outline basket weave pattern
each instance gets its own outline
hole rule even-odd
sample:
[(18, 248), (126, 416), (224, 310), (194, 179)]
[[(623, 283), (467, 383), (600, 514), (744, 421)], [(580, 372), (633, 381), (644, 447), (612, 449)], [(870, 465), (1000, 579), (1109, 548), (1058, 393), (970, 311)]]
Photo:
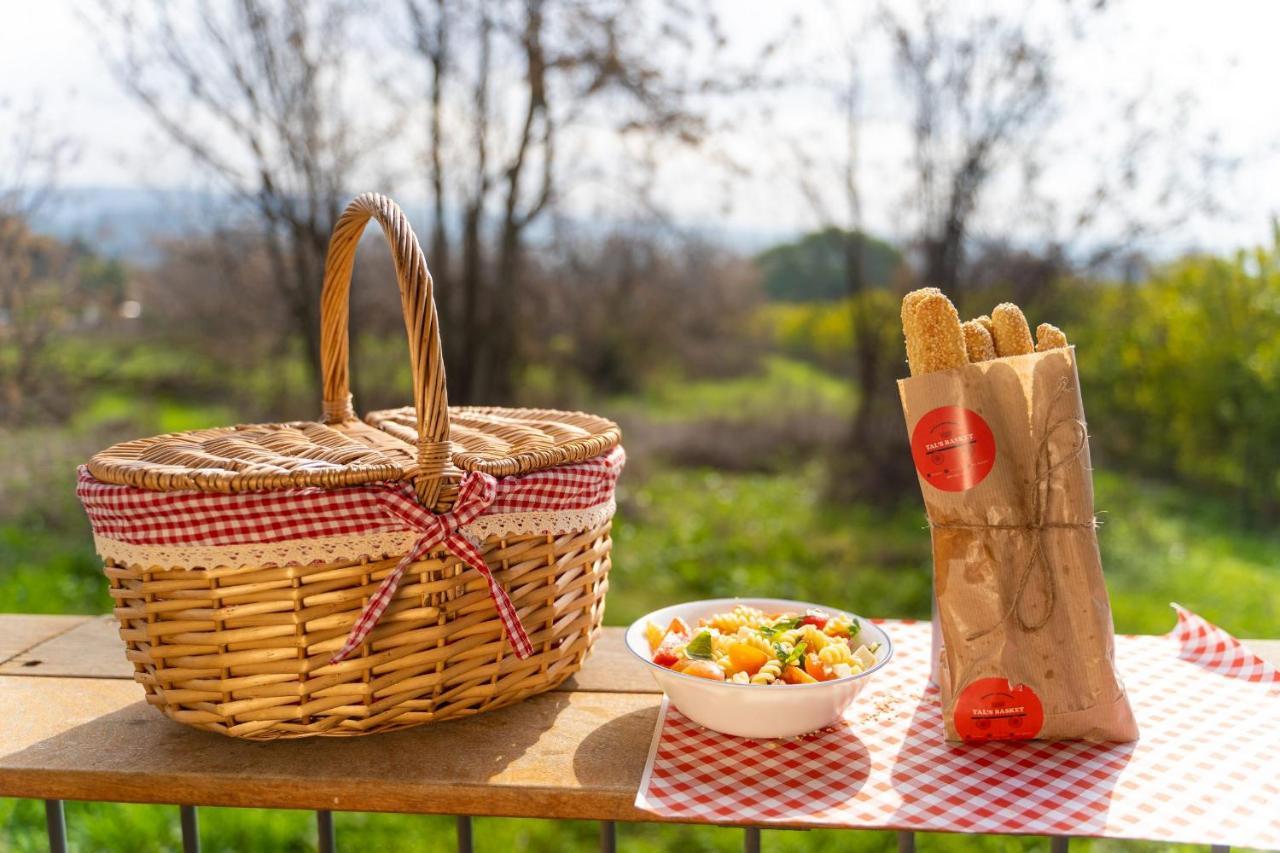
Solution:
[(520, 611), (536, 653), (522, 662), (511, 653), (480, 573), (443, 551), (412, 565), (362, 653), (338, 664), (329, 664), (374, 588), (396, 566), (397, 559), (268, 568), (158, 570), (108, 564), (106, 568), (122, 637), (148, 700), (175, 720), (235, 737), (261, 739), (385, 731), (495, 709), (557, 686), (579, 668), (600, 628), (610, 562), (610, 522), (588, 531), (485, 541), (484, 556)]
[[(332, 662), (375, 590), (400, 562), (401, 555), (363, 557), (309, 565), (149, 566), (108, 558), (105, 569), (121, 634), (148, 701), (175, 720), (226, 735), (259, 740), (386, 731), (491, 710), (556, 687), (579, 668), (601, 627), (610, 562), (610, 520), (595, 518), (587, 529), (527, 535), (493, 535), (478, 544), (487, 565), (510, 596), (533, 646), (533, 655), (521, 661), (512, 650), (482, 574), (441, 548), (410, 564), (387, 609), (357, 654)], [(416, 238), (396, 205), (379, 195), (357, 197), (336, 226), (326, 267), (322, 322), (325, 422), (245, 426), (155, 437), (118, 445), (95, 456), (87, 468), (98, 480), (156, 491), (242, 492), (411, 480), (420, 503), (439, 512), (450, 508), (463, 470), (503, 477), (594, 457), (618, 445), (617, 427), (604, 419), (578, 413), (494, 408), (448, 409), (430, 276)], [(378, 219), (391, 245), (409, 334), (415, 406), (356, 419), (347, 385), (347, 297), (356, 244), (369, 218)]]

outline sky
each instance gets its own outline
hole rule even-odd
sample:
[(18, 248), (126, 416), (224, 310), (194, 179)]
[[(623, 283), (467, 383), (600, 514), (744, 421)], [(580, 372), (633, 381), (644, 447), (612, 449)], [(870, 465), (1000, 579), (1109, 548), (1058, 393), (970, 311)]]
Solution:
[[(1280, 80), (1280, 55), (1274, 36), (1280, 29), (1280, 3), (1218, 0), (1211, 4), (1171, 0), (1127, 0), (1098, 20), (1088, 38), (1063, 52), (1058, 70), (1064, 83), (1050, 144), (1053, 155), (1044, 185), (1069, 208), (1090, 178), (1094, 142), (1103, 139), (1115, 96), (1148, 91), (1148, 104), (1156, 115), (1181, 91), (1193, 96), (1192, 120), (1198, 133), (1217, 133), (1222, 152), (1241, 161), (1238, 171), (1219, 190), (1224, 209), (1195, 217), (1173, 237), (1179, 244), (1221, 251), (1269, 240), (1271, 217), (1280, 216), (1280, 111), (1274, 85)], [(168, 152), (154, 126), (112, 78), (98, 54), (96, 42), (70, 0), (29, 3), (13, 4), (0, 33), (0, 97), (20, 105), (41, 100), (45, 124), (75, 140), (81, 154), (61, 179), (67, 187), (184, 188), (194, 184), (189, 162)], [(717, 176), (697, 157), (675, 154), (663, 169), (661, 196), (678, 222), (768, 238), (800, 232), (822, 223), (813, 206), (798, 190), (798, 168), (790, 152), (799, 143), (834, 161), (843, 139), (833, 122), (833, 102), (812, 89), (785, 98), (767, 122), (745, 122), (718, 140), (723, 149), (752, 168), (730, 180)], [(862, 62), (865, 82), (860, 136), (864, 215), (868, 230), (896, 239), (911, 228), (906, 218), (907, 107), (894, 94), (888, 57), (870, 50)], [(816, 67), (839, 48), (840, 35), (865, 26), (867, 3), (815, 2), (794, 5), (752, 0), (727, 0), (719, 5), (732, 50), (745, 56), (787, 25), (793, 9), (800, 9), (801, 34), (787, 43), (786, 52), (801, 68), (810, 55)], [(993, 193), (1017, 193), (1016, 185), (993, 189)], [(0, 139), (13, 129), (0, 127)]]

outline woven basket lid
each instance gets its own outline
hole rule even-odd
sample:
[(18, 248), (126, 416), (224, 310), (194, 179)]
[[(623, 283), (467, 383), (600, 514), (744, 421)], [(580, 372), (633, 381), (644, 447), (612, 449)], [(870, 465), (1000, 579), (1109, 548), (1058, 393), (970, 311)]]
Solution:
[[(613, 449), (620, 442), (620, 429), (611, 421), (591, 414), (544, 409), (522, 409), (487, 407), (453, 407), (449, 409), (452, 464), (462, 471), (478, 471), (498, 476), (518, 474), (591, 458)], [(368, 413), (366, 422), (409, 444), (418, 440), (413, 406)]]
[[(367, 193), (354, 200), (336, 224), (328, 252), (321, 303), (321, 358), (324, 398), (323, 421), (245, 425), (170, 434), (121, 443), (92, 456), (87, 468), (100, 481), (163, 491), (186, 490), (233, 492), (309, 487), (339, 487), (377, 481), (412, 480), (422, 504), (441, 510), (451, 505), (462, 471), (479, 471), (503, 477), (590, 458), (614, 448), (621, 438), (616, 423), (583, 413), (535, 409), (449, 408), (432, 284), (419, 244), (400, 209), (386, 197)], [(414, 388), (414, 406), (372, 413), (365, 424), (356, 417), (348, 389), (348, 296), (356, 247), (370, 218), (380, 223), (392, 250), (408, 335)]]
[[(234, 492), (314, 486), (332, 488), (369, 482), (412, 479), (416, 472), (416, 425), (413, 407), (369, 413), (367, 423), (355, 422), (333, 425), (311, 422), (242, 425), (175, 433), (124, 442), (95, 454), (88, 463), (89, 472), (100, 481), (163, 491), (186, 490)], [(620, 442), (620, 428), (609, 420), (589, 414), (538, 409), (467, 408), (450, 408), (450, 466), (445, 478), (455, 481), (462, 471), (477, 471), (505, 477), (586, 459), (608, 452)]]

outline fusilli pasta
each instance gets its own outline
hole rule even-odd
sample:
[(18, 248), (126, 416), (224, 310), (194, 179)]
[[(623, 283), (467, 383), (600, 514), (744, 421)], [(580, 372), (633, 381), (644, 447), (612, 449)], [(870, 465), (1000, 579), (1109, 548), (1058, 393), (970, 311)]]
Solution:
[(776, 658), (772, 658), (761, 667), (751, 678), (750, 683), (754, 684), (765, 685), (771, 684), (781, 676), (782, 672), (782, 666), (781, 661)]
[(700, 620), (697, 628), (690, 628), (682, 619), (676, 619), (664, 630), (650, 622), (645, 630), (655, 663), (690, 676), (760, 686), (811, 683), (856, 675), (876, 664), (879, 647), (857, 644), (858, 621), (846, 614), (831, 615), (814, 609), (803, 613), (766, 613), (756, 608), (740, 604), (729, 611), (712, 614)]

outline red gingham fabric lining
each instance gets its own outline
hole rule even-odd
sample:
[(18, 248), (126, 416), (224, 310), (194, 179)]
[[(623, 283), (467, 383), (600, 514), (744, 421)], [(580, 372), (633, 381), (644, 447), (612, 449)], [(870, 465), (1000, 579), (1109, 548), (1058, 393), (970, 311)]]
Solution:
[(490, 571), (476, 545), (459, 531), (483, 514), (590, 509), (610, 501), (626, 457), (620, 445), (606, 454), (584, 461), (500, 479), (478, 472), (467, 472), (460, 485), (458, 498), (450, 512), (437, 515), (418, 504), (411, 483), (376, 483), (336, 489), (313, 488), (233, 494), (187, 491), (159, 492), (97, 481), (83, 465), (78, 472), (77, 495), (85, 508), (95, 535), (135, 545), (182, 545), (225, 546), (409, 530), (423, 534), (372, 596), (334, 661), (342, 660), (358, 648), (386, 609), (406, 568), (440, 545), (483, 574), (516, 655), (525, 659), (533, 650), (512, 602)]
[[(189, 491), (158, 492), (97, 481), (83, 465), (79, 470), (77, 492), (96, 535), (136, 545), (202, 545), (211, 546), (283, 542), (292, 540), (413, 529), (395, 512), (395, 494), (415, 501), (413, 486), (406, 482), (374, 483), (335, 489), (310, 488), (230, 494)], [(498, 480), (497, 492), (486, 514), (584, 509), (609, 501), (626, 458), (619, 446), (607, 454), (584, 461)]]
[[(997, 833), (1060, 834), (1268, 848), (1280, 846), (1280, 776), (1280, 689), (1273, 679), (1253, 680), (1239, 660), (1255, 658), (1241, 643), (1195, 615), (1180, 613), (1179, 627), (1169, 636), (1116, 637), (1117, 658), (1142, 734), (1134, 744), (1026, 741), (964, 745), (945, 742), (937, 688), (927, 689), (930, 625), (887, 621), (896, 656), (859, 697), (841, 724), (801, 740), (766, 742), (723, 735), (699, 727), (664, 702), (635, 805), (671, 819), (716, 822)], [(1193, 663), (1179, 658), (1201, 644), (1195, 638), (1204, 625), (1209, 636), (1230, 638), (1221, 652)]]

